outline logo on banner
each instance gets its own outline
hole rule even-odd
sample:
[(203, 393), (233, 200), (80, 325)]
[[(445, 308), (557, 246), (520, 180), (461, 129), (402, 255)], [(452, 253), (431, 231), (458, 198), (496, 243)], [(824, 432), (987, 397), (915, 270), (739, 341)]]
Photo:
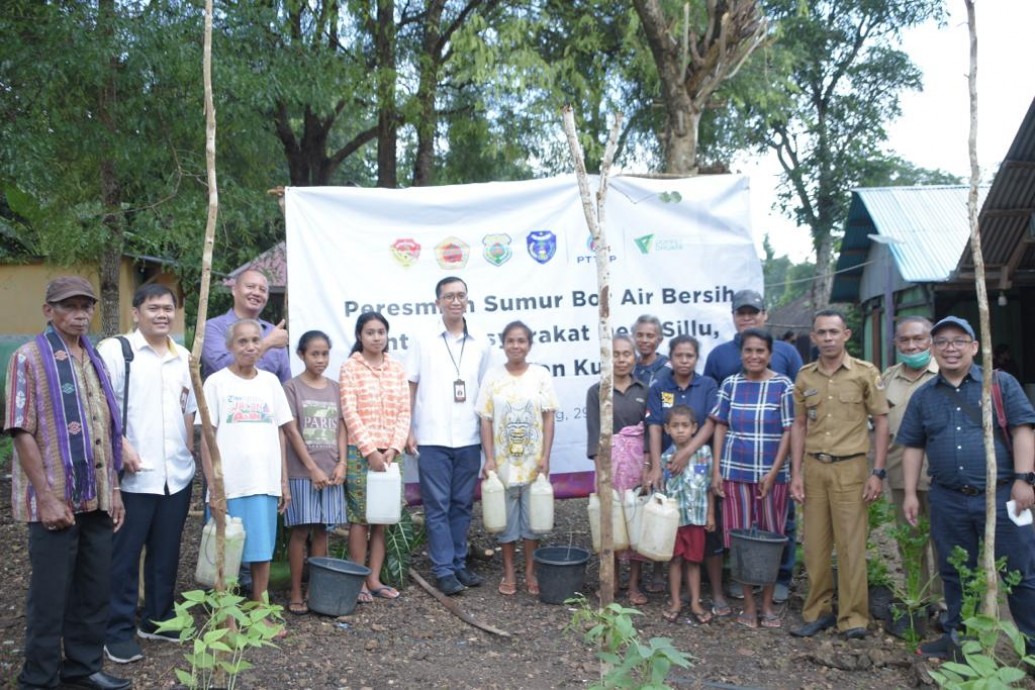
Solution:
[(469, 257), (469, 246), (457, 237), (449, 237), (441, 242), (435, 249), (436, 256), (439, 266), (444, 269), (459, 269), (465, 267)]
[(415, 264), (420, 256), (421, 246), (415, 240), (408, 238), (403, 238), (395, 241), (390, 248), (393, 258), (401, 265), (407, 268)]
[(529, 232), (526, 241), (529, 253), (533, 259), (541, 264), (544, 264), (551, 260), (555, 254), (557, 246), (556, 237), (551, 231), (546, 230)]
[(653, 240), (654, 234), (650, 234), (633, 239), (637, 247), (642, 254), (649, 254)]
[(484, 245), (483, 254), (484, 258), (491, 264), (495, 266), (500, 266), (512, 258), (512, 251), (510, 245), (512, 240), (510, 236), (506, 234), (489, 234), (484, 236), (482, 240)]

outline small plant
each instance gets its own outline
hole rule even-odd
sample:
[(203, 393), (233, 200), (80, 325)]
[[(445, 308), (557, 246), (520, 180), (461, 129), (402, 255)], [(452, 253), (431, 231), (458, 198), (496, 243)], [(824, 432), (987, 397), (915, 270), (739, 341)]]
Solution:
[[(188, 642), (192, 649), (183, 656), (190, 664), (190, 670), (174, 669), (179, 682), (191, 689), (207, 689), (221, 687), (233, 690), (239, 674), (252, 666), (243, 658), (248, 649), (274, 645), (273, 641), (283, 628), (280, 606), (269, 603), (268, 596), (261, 602), (249, 600), (232, 591), (192, 590), (182, 594), (184, 601), (175, 603), (175, 617), (158, 624), (158, 631), (178, 632), (181, 640)], [(195, 619), (195, 612), (202, 614), (200, 627)]]
[(388, 526), (385, 531), (386, 556), (381, 573), (381, 580), (398, 589), (404, 588), (407, 584), (407, 573), (410, 567), (413, 553), (426, 542), (426, 530), (423, 524), (415, 521), (408, 510), (402, 510), (400, 522)]
[[(983, 571), (969, 567), (967, 551), (956, 545), (948, 561), (959, 572), (963, 593), (961, 612), (966, 633), (960, 645), (961, 660), (946, 661), (939, 668), (929, 671), (940, 687), (956, 689), (994, 689), (1015, 687), (1026, 675), (1024, 665), (1035, 667), (1035, 655), (1026, 654), (1026, 638), (1013, 623), (978, 611), (986, 586)], [(997, 647), (1004, 638), (1019, 660), (1019, 665), (1011, 665), (1001, 657)], [(1007, 592), (1020, 581), (1020, 574), (1015, 571), (1004, 575), (1004, 590)], [(1005, 572), (1006, 558), (996, 560), (997, 572)]]
[(873, 538), (874, 533), (882, 527), (894, 520), (892, 507), (885, 498), (881, 498), (868, 505), (868, 524), (869, 530), (867, 540), (867, 581), (869, 587), (892, 587), (892, 581), (885, 560), (879, 555), (876, 543)]
[(632, 689), (661, 690), (669, 688), (665, 683), (673, 665), (685, 668), (692, 666), (692, 657), (674, 647), (670, 638), (655, 637), (643, 644), (633, 623), (632, 616), (643, 615), (640, 611), (613, 603), (602, 609), (591, 608), (584, 597), (580, 596), (564, 602), (577, 608), (568, 629), (582, 634), (584, 641), (600, 647), (597, 656), (604, 665), (603, 679), (590, 687), (596, 689), (628, 688)]
[(922, 569), (923, 555), (927, 548), (929, 533), (929, 521), (922, 516), (915, 527), (908, 525), (899, 525), (891, 530), (891, 536), (896, 540), (901, 554), (904, 573), (904, 580), (902, 584), (892, 583), (895, 600), (890, 607), (891, 616), (896, 623), (907, 616), (909, 625), (902, 636), (914, 649), (921, 639), (926, 628), (918, 624), (926, 621), (927, 609), (932, 600), (931, 587), (937, 575), (932, 575), (924, 582)]

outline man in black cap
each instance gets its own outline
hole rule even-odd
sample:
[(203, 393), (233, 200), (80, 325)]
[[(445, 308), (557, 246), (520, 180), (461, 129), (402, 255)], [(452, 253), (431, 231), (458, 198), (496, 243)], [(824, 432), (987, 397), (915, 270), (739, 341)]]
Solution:
[[(903, 510), (908, 521), (915, 526), (919, 512), (918, 485), (925, 450), (931, 482), (928, 494), (931, 534), (937, 555), (947, 608), (944, 636), (920, 646), (918, 653), (929, 657), (946, 658), (951, 654), (961, 622), (962, 584), (958, 573), (948, 560), (956, 546), (966, 549), (970, 569), (977, 569), (978, 550), (985, 531), (986, 462), (982, 421), (982, 368), (973, 362), (980, 346), (968, 321), (949, 315), (931, 328), (932, 347), (940, 372), (911, 396), (896, 441), (903, 446), (904, 496)], [(996, 559), (1006, 557), (1005, 573), (1018, 573), (1021, 579), (1008, 593), (1010, 612), (1019, 630), (1026, 635), (1027, 654), (1035, 654), (1035, 533), (1030, 526), (1014, 525), (1005, 503), (1015, 501), (1014, 515), (1021, 515), (1035, 503), (1035, 412), (1015, 377), (999, 370), (993, 381), (992, 400), (995, 432), (996, 480)]]
[(48, 323), (44, 331), (12, 354), (7, 373), (5, 428), (13, 437), (14, 453), (12, 503), (14, 519), (28, 523), (28, 549), (31, 571), (26, 608), (25, 660), (17, 681), (20, 688), (52, 688), (61, 683), (69, 687), (116, 690), (132, 687), (130, 681), (105, 674), (101, 669), (108, 610), (112, 535), (124, 522), (118, 475), (122, 467), (122, 430), (117, 404), (103, 363), (86, 337), (97, 300), (91, 284), (79, 276), (62, 276), (48, 283), (43, 311)]

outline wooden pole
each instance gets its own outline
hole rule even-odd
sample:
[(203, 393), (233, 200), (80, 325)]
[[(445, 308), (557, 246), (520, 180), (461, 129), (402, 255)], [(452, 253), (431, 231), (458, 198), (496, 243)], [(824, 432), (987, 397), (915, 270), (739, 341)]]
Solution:
[(599, 184), (595, 204), (590, 191), (583, 152), (578, 140), (573, 110), (569, 104), (563, 108), (563, 123), (573, 160), (585, 217), (594, 242), (598, 285), (598, 331), (601, 359), (600, 404), (600, 437), (596, 465), (596, 486), (600, 504), (600, 605), (606, 606), (613, 602), (615, 580), (612, 514), (612, 487), (611, 464), (613, 429), (613, 381), (612, 330), (610, 324), (610, 290), (609, 251), (605, 230), (605, 206), (608, 178), (616, 148), (622, 117), (617, 113), (609, 135), (601, 165)]
[(985, 576), (986, 588), (982, 604), (983, 613), (998, 618), (998, 574), (995, 567), (995, 548), (997, 468), (994, 442), (991, 397), (991, 388), (994, 372), (988, 297), (978, 215), (978, 187), (980, 180), (980, 170), (977, 153), (978, 104), (977, 87), (977, 42), (975, 8), (972, 0), (964, 0), (967, 9), (969, 38), (969, 70), (968, 79), (970, 110), (970, 125), (968, 143), (971, 174), (968, 198), (968, 213), (970, 224), (970, 242), (975, 268), (975, 284), (979, 315), (979, 326), (983, 368), (981, 403), (986, 463), (986, 513), (982, 567)]
[(200, 370), (200, 365), (210, 288), (215, 229), (218, 212), (218, 192), (215, 162), (215, 144), (216, 126), (212, 92), (211, 71), (211, 60), (213, 0), (206, 0), (204, 32), (203, 66), (204, 100), (206, 127), (206, 162), (208, 189), (208, 213), (205, 231), (198, 310), (191, 361), (191, 377), (198, 405), (198, 412), (202, 421), (202, 436), (209, 451), (212, 467), (212, 480), (209, 486), (211, 512), (216, 524), (216, 591), (225, 590), (224, 557), (225, 549), (226, 502), (220, 454), (216, 441), (209, 410), (204, 394)]

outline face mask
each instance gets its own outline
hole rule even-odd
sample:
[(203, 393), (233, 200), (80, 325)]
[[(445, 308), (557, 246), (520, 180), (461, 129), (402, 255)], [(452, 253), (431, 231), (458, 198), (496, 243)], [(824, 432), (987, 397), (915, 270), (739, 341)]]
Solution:
[(928, 365), (931, 358), (931, 350), (929, 350), (910, 354), (899, 352), (897, 354), (898, 360), (910, 368), (916, 370), (925, 369)]

